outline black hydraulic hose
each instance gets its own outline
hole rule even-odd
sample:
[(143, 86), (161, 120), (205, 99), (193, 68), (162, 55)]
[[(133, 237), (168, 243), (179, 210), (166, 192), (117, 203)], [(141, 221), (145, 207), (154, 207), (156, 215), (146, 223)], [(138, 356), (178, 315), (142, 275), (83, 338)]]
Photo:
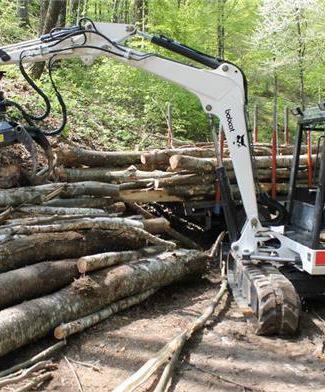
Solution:
[(67, 111), (66, 106), (64, 100), (55, 83), (53, 79), (52, 73), (52, 69), (54, 64), (56, 60), (54, 60), (55, 56), (53, 56), (49, 61), (48, 69), (49, 71), (49, 75), (52, 87), (55, 91), (56, 97), (60, 105), (62, 114), (62, 118), (61, 125), (56, 129), (49, 131), (43, 130), (43, 134), (47, 136), (54, 136), (60, 134), (63, 130), (67, 122)]
[(51, 110), (51, 106), (50, 101), (48, 97), (41, 88), (37, 86), (35, 82), (30, 78), (25, 69), (23, 65), (23, 59), (27, 57), (25, 54), (24, 56), (22, 51), (19, 62), (19, 67), (20, 71), (24, 78), (27, 82), (43, 99), (45, 103), (46, 107), (45, 112), (41, 115), (35, 115), (28, 113), (24, 110), (25, 114), (30, 120), (37, 121), (41, 121), (48, 117), (48, 114), (49, 116)]

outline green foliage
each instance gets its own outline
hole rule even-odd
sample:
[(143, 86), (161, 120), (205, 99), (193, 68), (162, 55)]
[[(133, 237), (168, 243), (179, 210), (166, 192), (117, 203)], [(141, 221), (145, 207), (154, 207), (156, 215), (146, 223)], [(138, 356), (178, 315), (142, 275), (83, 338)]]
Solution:
[[(177, 86), (149, 74), (105, 58), (99, 58), (92, 67), (85, 67), (79, 60), (62, 61), (54, 74), (69, 109), (69, 125), (64, 133), (103, 142), (110, 148), (118, 148), (138, 145), (142, 148), (147, 146), (161, 143), (157, 135), (166, 135), (166, 122), (165, 115), (167, 103), (171, 102), (173, 109), (173, 125), (175, 137), (182, 139), (207, 140), (210, 136), (206, 117), (197, 98)], [(225, 57), (242, 68), (248, 77), (249, 85), (249, 109), (250, 113), (256, 101), (260, 106), (261, 114), (261, 133), (266, 141), (270, 140), (272, 124), (272, 73), (267, 70), (261, 71), (261, 67), (269, 57), (269, 53), (252, 44), (252, 37), (261, 22), (259, 10), (263, 0), (227, 0), (225, 4)], [(146, 28), (149, 32), (161, 33), (214, 56), (217, 52), (217, 40), (218, 0), (147, 0), (148, 7), (145, 22)], [(0, 43), (13, 43), (36, 35), (38, 25), (39, 1), (31, 1), (29, 5), (30, 18), (32, 28), (21, 28), (17, 19), (15, 2), (7, 0), (0, 0), (0, 14), (2, 22)], [(102, 1), (88, 0), (86, 15), (95, 20), (106, 21), (133, 22), (136, 17), (133, 0), (117, 1)], [(324, 97), (324, 84), (325, 80), (323, 48), (317, 40), (312, 40), (314, 54), (319, 44), (320, 55), (313, 58), (306, 67), (305, 80), (309, 103)], [(286, 105), (290, 107), (297, 105), (299, 98), (299, 89), (296, 72), (287, 65), (281, 71), (279, 78), (280, 89), (279, 106), (281, 123), (283, 110)], [(25, 101), (30, 108), (38, 106), (40, 102), (33, 94), (24, 97), (20, 90), (10, 87), (24, 83), (14, 67), (7, 75), (6, 91), (20, 101)], [(44, 73), (40, 82), (53, 99), (53, 125), (59, 120), (59, 106), (50, 87), (48, 76)], [(190, 63), (191, 62), (146, 43), (139, 39), (132, 44), (137, 47)], [(317, 15), (313, 14), (313, 23), (311, 27), (316, 35), (323, 35), (323, 27)], [(74, 13), (68, 9), (68, 19), (71, 23), (75, 17)], [(80, 12), (82, 16), (85, 10), (82, 6)], [(284, 46), (282, 51), (290, 50)], [(319, 0), (323, 6), (325, 0)]]

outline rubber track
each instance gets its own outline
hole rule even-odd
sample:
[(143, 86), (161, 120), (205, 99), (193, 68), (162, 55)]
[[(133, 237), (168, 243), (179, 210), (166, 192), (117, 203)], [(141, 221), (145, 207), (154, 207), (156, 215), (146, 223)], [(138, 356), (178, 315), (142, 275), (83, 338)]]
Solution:
[(300, 300), (292, 283), (275, 267), (270, 264), (263, 264), (258, 265), (250, 264), (241, 266), (241, 276), (236, 283), (240, 285), (244, 280), (249, 283), (249, 288), (244, 289), (239, 286), (239, 292), (246, 292), (246, 298), (256, 317), (257, 325), (256, 333), (262, 335), (292, 335), (296, 333), (299, 326), (299, 322), (301, 307)]

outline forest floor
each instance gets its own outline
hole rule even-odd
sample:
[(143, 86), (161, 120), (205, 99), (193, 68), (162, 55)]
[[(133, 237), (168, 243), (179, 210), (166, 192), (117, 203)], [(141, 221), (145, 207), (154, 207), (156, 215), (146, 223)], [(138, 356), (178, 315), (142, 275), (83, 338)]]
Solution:
[[(325, 316), (325, 304), (315, 303), (308, 304), (309, 311), (303, 313), (300, 333), (297, 337), (288, 339), (274, 337), (270, 338), (255, 335), (252, 322), (244, 318), (232, 298), (228, 297), (224, 304), (224, 309), (221, 314), (213, 319), (202, 333), (198, 333), (186, 346), (176, 372), (171, 391), (181, 392), (230, 391), (266, 391), (271, 392), (300, 391), (325, 391), (325, 356), (321, 353), (324, 348)], [(140, 305), (120, 313), (77, 336), (70, 338), (65, 348), (58, 354), (56, 361), (58, 368), (54, 373), (54, 379), (42, 390), (66, 392), (78, 391), (77, 382), (64, 357), (72, 360), (95, 365), (100, 371), (71, 362), (79, 378), (84, 391), (110, 391), (157, 353), (161, 347), (177, 334), (207, 306), (218, 289), (218, 278), (205, 277), (197, 280), (164, 288)], [(50, 337), (17, 351), (0, 362), (1, 367), (6, 367), (30, 357), (49, 345)], [(153, 390), (154, 380), (149, 388), (138, 390)], [(236, 382), (242, 386), (235, 385), (230, 382)]]

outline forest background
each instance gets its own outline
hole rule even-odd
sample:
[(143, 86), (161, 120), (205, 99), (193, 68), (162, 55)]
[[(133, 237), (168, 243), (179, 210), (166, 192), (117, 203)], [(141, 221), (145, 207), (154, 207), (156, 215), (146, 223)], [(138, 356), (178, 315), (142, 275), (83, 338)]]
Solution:
[[(280, 143), (283, 139), (284, 112), (286, 108), (305, 107), (325, 99), (325, 59), (324, 55), (325, 39), (325, 0), (101, 0), (12, 0), (0, 0), (0, 16), (1, 20), (0, 45), (18, 42), (47, 32), (56, 26), (73, 25), (80, 18), (85, 16), (97, 21), (137, 24), (141, 30), (165, 35), (213, 56), (222, 57), (241, 67), (247, 76), (249, 87), (248, 111), (252, 120), (254, 107), (258, 106), (259, 140), (269, 142), (274, 128), (278, 130)], [(197, 98), (179, 87), (148, 74), (101, 56), (92, 67), (86, 67), (78, 59), (61, 62), (55, 71), (55, 79), (68, 106), (69, 122), (64, 135), (70, 138), (96, 140), (109, 149), (156, 146), (166, 143), (163, 137), (166, 133), (166, 109), (169, 103), (172, 107), (173, 129), (176, 139), (200, 141), (210, 140), (210, 132), (207, 119)], [(1, 87), (7, 96), (18, 100), (31, 110), (39, 106), (38, 98), (29, 91), (16, 66), (4, 68), (7, 72)], [(54, 122), (59, 120), (59, 107), (55, 102), (55, 96), (50, 87), (48, 74), (41, 64), (30, 68), (30, 72), (54, 100)], [(133, 44), (146, 52), (156, 52), (187, 63), (193, 63), (139, 39)], [(294, 117), (290, 116), (290, 132), (294, 134)]]

